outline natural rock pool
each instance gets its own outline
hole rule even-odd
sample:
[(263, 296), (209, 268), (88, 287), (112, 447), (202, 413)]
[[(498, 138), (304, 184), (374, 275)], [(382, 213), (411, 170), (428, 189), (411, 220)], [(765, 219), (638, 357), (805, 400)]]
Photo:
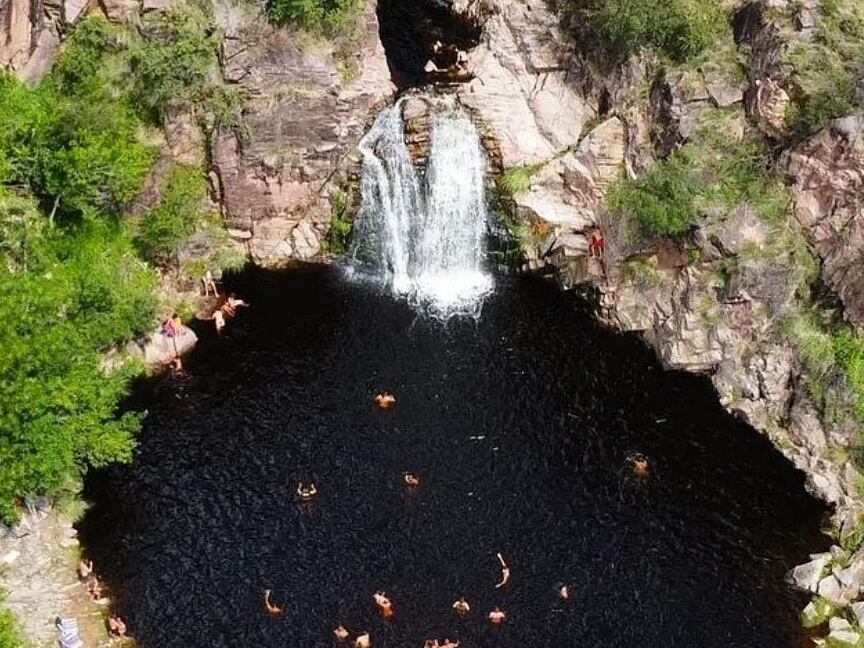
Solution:
[[(793, 647), (806, 640), (796, 617), (805, 600), (783, 585), (784, 572), (824, 545), (817, 528), (824, 508), (804, 492), (803, 479), (765, 438), (723, 413), (707, 380), (663, 371), (640, 340), (600, 330), (574, 299), (539, 281), (500, 279), (479, 320), (429, 321), (373, 286), (347, 281), (337, 268), (246, 274), (235, 288), (254, 305), (233, 321), (223, 339), (206, 339), (187, 363), (188, 377), (158, 379), (142, 387), (136, 402), (150, 411), (134, 463), (91, 475), (86, 493), (94, 503), (80, 529), (84, 547), (106, 579), (141, 648), (247, 647), (300, 648), (333, 645), (332, 629), (341, 622), (354, 634), (369, 629), (374, 648), (420, 648), (426, 638), (460, 638), (464, 647)], [(311, 510), (301, 510), (294, 494), (298, 481), (315, 481), (320, 492)], [(638, 450), (650, 458), (654, 474), (645, 481), (634, 478), (626, 458)], [(394, 622), (382, 621), (371, 600), (375, 590), (385, 590), (395, 602)], [(262, 591), (267, 587), (285, 608), (284, 618), (272, 619), (263, 612)], [(495, 590), (500, 573), (495, 553), (502, 552), (513, 569), (509, 587)], [(385, 389), (399, 399), (393, 411), (376, 410), (371, 399)], [(508, 624), (491, 628), (485, 616), (496, 605), (508, 612)], [(461, 622), (450, 607), (463, 594), (473, 613)], [(420, 476), (423, 484), (411, 494), (402, 481), (407, 470)], [(569, 583), (573, 598), (564, 604), (555, 597), (557, 582)]]

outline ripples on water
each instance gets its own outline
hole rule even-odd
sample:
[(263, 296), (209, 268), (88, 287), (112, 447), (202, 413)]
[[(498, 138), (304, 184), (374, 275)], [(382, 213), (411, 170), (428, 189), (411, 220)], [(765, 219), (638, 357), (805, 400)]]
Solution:
[[(254, 305), (235, 320), (222, 340), (205, 339), (188, 364), (189, 378), (158, 380), (141, 389), (140, 399), (150, 412), (134, 463), (91, 476), (87, 494), (96, 502), (83, 524), (81, 539), (114, 590), (117, 604), (143, 648), (248, 647), (298, 648), (333, 646), (331, 629), (341, 622), (354, 633), (369, 629), (375, 648), (420, 648), (426, 638), (460, 638), (467, 648), (660, 647), (772, 648), (802, 645), (796, 613), (804, 601), (782, 585), (784, 571), (824, 543), (817, 530), (822, 508), (804, 493), (802, 477), (760, 436), (722, 413), (707, 381), (662, 371), (638, 339), (603, 332), (552, 286), (521, 280), (505, 285), (486, 300), (482, 320), (441, 323), (416, 317), (406, 305), (361, 284), (344, 282), (337, 271), (320, 269), (248, 276), (236, 286)], [(644, 484), (632, 478), (624, 458), (638, 449), (650, 457), (656, 473)], [(320, 494), (310, 512), (300, 511), (293, 493), (299, 481), (316, 481)], [(385, 589), (395, 602), (396, 621), (388, 625), (377, 616), (370, 596)], [(286, 607), (284, 619), (270, 619), (262, 610), (261, 593), (265, 587)], [(513, 571), (510, 587), (496, 592), (498, 550), (508, 558)], [(397, 394), (397, 408), (386, 412), (374, 410), (371, 397), (382, 389)], [(506, 627), (490, 628), (484, 616), (497, 604), (510, 614)], [(463, 594), (474, 608), (466, 621), (457, 620), (450, 605)], [(401, 476), (410, 470), (424, 481), (417, 493), (406, 493)], [(569, 582), (573, 600), (563, 605), (556, 600), (555, 583)]]

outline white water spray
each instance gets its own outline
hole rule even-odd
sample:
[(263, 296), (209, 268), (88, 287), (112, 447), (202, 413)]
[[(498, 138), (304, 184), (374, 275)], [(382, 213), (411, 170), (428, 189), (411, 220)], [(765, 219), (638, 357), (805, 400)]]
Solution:
[(361, 185), (362, 204), (353, 239), (355, 257), (372, 263), (386, 277), (395, 293), (407, 296), (412, 303), (436, 316), (447, 317), (457, 314), (479, 315), (483, 298), (492, 288), (492, 279), (482, 268), (487, 222), (485, 190), (486, 162), (477, 132), (469, 118), (460, 112), (450, 111), (433, 116), (425, 185), (423, 193), (404, 141), (400, 103), (381, 113), (359, 146), (364, 158)]

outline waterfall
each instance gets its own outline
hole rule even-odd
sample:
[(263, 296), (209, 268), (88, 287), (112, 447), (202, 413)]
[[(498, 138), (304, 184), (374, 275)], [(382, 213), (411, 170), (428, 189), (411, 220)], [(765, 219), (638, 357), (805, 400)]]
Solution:
[(400, 102), (381, 113), (360, 144), (363, 161), (361, 184), (362, 203), (352, 239), (355, 259), (372, 265), (376, 273), (386, 279), (394, 293), (405, 296), (417, 307), (436, 316), (447, 317), (456, 314), (478, 314), (484, 296), (492, 289), (492, 279), (483, 269), (487, 219), (485, 189), (486, 159), (476, 130), (470, 119), (461, 112), (450, 110), (433, 116), (431, 123), (431, 143), (425, 181), (422, 187), (405, 144)]

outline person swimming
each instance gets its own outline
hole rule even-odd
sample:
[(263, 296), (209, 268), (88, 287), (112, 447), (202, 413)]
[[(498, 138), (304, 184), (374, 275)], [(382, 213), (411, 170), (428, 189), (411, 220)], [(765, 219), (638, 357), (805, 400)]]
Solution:
[(394, 406), (396, 402), (396, 398), (388, 392), (378, 394), (375, 398), (375, 403), (379, 408), (384, 409), (388, 409)]
[(636, 453), (633, 457), (632, 461), (633, 463), (633, 471), (637, 476), (646, 477), (650, 474), (650, 466), (646, 457), (641, 453)]
[(303, 482), (299, 482), (297, 489), (297, 494), (299, 498), (303, 501), (311, 501), (317, 494), (317, 489), (314, 483), (310, 483), (307, 487)]
[(368, 631), (363, 631), (365, 632), (357, 637), (354, 644), (355, 648), (371, 648), (371, 640)]
[(333, 633), (336, 639), (340, 643), (344, 643), (348, 639), (349, 635), (347, 630), (344, 626), (340, 625), (334, 629)]
[(461, 618), (467, 616), (470, 611), (470, 606), (463, 596), (458, 599), (458, 600), (453, 603), (452, 607), (456, 614)]
[(419, 487), (420, 483), (420, 479), (414, 475), (410, 473), (406, 473), (403, 478), (406, 485), (411, 489)]
[(488, 618), (490, 622), (495, 625), (500, 625), (506, 622), (506, 613), (495, 606), (494, 610), (489, 613)]
[(374, 601), (382, 616), (386, 620), (390, 620), (394, 615), (392, 603), (383, 591), (378, 591), (373, 596)]
[(567, 584), (560, 584), (557, 589), (558, 595), (561, 600), (569, 600), (570, 596), (570, 592), (569, 588)]
[(495, 585), (495, 588), (498, 589), (504, 586), (509, 581), (510, 575), (510, 571), (509, 567), (504, 560), (501, 554), (497, 553), (497, 557), (501, 564), (502, 568), (502, 574), (501, 581)]
[(272, 603), (271, 598), (271, 594), (272, 592), (269, 588), (264, 591), (264, 603), (266, 612), (272, 616), (280, 616), (283, 612), (283, 607), (277, 605)]

